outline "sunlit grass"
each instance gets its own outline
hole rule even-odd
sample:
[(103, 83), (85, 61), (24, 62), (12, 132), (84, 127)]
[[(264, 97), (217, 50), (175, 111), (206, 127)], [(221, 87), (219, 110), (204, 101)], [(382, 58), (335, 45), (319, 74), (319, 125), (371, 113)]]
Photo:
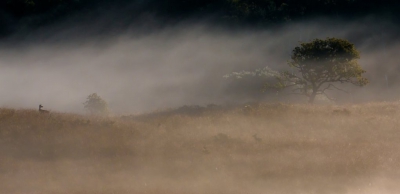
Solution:
[[(175, 111), (133, 116), (123, 116), (104, 118), (61, 113), (41, 114), (32, 110), (0, 109), (0, 187), (7, 193), (190, 193), (349, 193), (367, 193), (381, 187), (377, 184), (390, 185), (400, 173), (400, 152), (400, 120), (400, 102), (384, 102), (378, 103), (339, 106), (279, 104), (256, 104), (231, 108), (212, 108), (196, 109), (197, 114)], [(391, 180), (383, 183), (376, 180)]]

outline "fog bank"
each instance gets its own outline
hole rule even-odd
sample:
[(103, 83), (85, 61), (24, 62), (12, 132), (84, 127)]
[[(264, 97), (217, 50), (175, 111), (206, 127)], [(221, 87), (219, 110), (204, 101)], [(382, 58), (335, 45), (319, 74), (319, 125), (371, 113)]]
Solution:
[[(288, 68), (286, 61), (290, 59), (290, 51), (301, 42), (319, 38), (333, 37), (349, 39), (361, 53), (360, 65), (367, 70), (366, 76), (371, 83), (363, 88), (344, 87), (352, 91), (351, 98), (353, 102), (397, 99), (399, 96), (397, 75), (400, 71), (397, 52), (399, 48), (397, 34), (400, 30), (394, 24), (375, 21), (367, 18), (363, 20), (349, 22), (324, 19), (292, 24), (262, 30), (238, 29), (233, 30), (211, 27), (203, 23), (188, 24), (188, 22), (173, 25), (156, 30), (141, 31), (137, 29), (118, 32), (111, 35), (92, 36), (84, 30), (90, 30), (83, 25), (62, 24), (41, 29), (28, 36), (21, 37), (15, 36), (3, 41), (0, 47), (0, 107), (35, 108), (40, 104), (53, 111), (83, 113), (83, 103), (89, 94), (97, 93), (108, 102), (112, 112), (119, 114), (135, 113), (185, 105), (199, 105), (233, 103), (264, 100), (275, 94), (261, 93), (262, 83), (253, 80), (241, 82), (224, 79), (222, 76), (233, 71), (250, 70), (267, 66), (279, 70)], [(100, 31), (104, 26), (98, 22), (89, 25), (91, 32)], [(349, 99), (349, 94), (341, 94), (344, 98)]]

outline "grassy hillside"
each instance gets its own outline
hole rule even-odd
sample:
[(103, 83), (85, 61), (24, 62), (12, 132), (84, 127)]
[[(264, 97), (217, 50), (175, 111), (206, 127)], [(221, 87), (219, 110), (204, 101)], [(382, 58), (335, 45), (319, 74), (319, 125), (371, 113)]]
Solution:
[(44, 115), (32, 110), (0, 109), (0, 187), (2, 192), (11, 194), (36, 193), (68, 194), (129, 193), (200, 193), (371, 193), (396, 193), (400, 162), (400, 120), (400, 102), (390, 102), (343, 106), (317, 106), (282, 104), (262, 104), (226, 109), (211, 107), (191, 112), (175, 111), (136, 116), (125, 116), (110, 118), (97, 118), (71, 114), (55, 113)]

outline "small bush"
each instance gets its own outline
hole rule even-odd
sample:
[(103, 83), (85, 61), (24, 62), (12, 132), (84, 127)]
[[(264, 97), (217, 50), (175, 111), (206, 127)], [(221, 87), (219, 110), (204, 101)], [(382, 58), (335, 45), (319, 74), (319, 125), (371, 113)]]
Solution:
[(94, 94), (90, 94), (87, 98), (87, 100), (84, 104), (84, 108), (91, 114), (94, 115), (103, 116), (107, 116), (109, 113), (108, 106), (107, 102), (100, 97), (97, 93), (92, 93)]

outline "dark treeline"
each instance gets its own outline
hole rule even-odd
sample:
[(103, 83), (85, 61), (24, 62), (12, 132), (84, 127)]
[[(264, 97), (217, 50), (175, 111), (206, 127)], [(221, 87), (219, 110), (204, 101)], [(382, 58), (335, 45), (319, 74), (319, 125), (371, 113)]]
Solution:
[(233, 24), (262, 26), (316, 17), (331, 16), (348, 19), (366, 16), (380, 17), (386, 20), (396, 20), (400, 18), (399, 8), (400, 2), (396, 1), (374, 0), (370, 1), (356, 0), (112, 0), (114, 1), (106, 0), (5, 0), (0, 2), (0, 36), (6, 36), (22, 29), (27, 30), (53, 23), (72, 16), (81, 17), (86, 14), (99, 15), (116, 14), (133, 20), (141, 14), (151, 14), (161, 19), (165, 20), (178, 21), (188, 19), (214, 18), (212, 21)]

